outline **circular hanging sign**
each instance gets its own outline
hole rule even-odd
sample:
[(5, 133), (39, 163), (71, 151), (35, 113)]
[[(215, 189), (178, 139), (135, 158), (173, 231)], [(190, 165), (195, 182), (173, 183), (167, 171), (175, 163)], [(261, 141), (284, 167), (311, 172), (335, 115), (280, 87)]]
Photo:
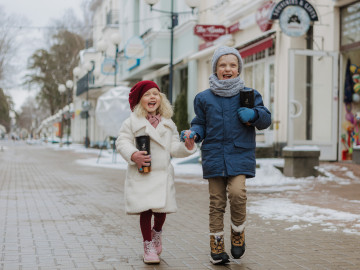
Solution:
[(135, 37), (130, 38), (125, 46), (124, 51), (125, 57), (129, 58), (140, 59), (144, 58), (145, 56), (145, 45), (143, 39), (137, 36), (133, 36)]
[(281, 12), (279, 20), (281, 30), (287, 35), (293, 37), (298, 37), (304, 35), (308, 30), (310, 26), (310, 18), (308, 14), (302, 7), (296, 6), (288, 6)]

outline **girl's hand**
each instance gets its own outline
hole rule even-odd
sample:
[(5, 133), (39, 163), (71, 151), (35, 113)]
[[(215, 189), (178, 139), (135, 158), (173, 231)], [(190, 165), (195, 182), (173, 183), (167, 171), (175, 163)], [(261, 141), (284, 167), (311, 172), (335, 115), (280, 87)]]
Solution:
[(195, 141), (194, 138), (190, 139), (191, 138), (186, 138), (185, 141), (185, 146), (188, 150), (192, 150), (194, 146)]
[(134, 153), (133, 153), (131, 157), (131, 160), (135, 162), (138, 168), (139, 169), (143, 167), (144, 166), (149, 166), (150, 164), (151, 163), (147, 163), (151, 161), (151, 156), (149, 155), (147, 155), (147, 151), (138, 151)]

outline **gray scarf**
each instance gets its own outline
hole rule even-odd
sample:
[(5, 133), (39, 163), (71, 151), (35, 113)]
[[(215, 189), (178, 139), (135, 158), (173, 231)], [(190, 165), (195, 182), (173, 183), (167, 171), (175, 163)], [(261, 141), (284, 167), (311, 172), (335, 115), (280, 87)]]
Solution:
[(211, 91), (216, 95), (224, 97), (230, 97), (234, 96), (238, 94), (240, 90), (244, 89), (244, 82), (239, 76), (235, 78), (231, 79), (223, 80), (219, 80), (215, 73), (213, 73), (209, 78), (209, 82)]

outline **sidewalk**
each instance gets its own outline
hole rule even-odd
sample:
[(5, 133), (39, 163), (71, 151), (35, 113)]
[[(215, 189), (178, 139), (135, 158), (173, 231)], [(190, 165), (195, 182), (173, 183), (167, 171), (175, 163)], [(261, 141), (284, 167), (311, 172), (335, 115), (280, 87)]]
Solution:
[[(125, 216), (123, 198), (125, 170), (78, 165), (76, 159), (97, 158), (97, 154), (73, 152), (69, 150), (57, 151), (46, 146), (7, 142), (0, 141), (6, 148), (0, 154), (0, 254), (0, 270), (17, 269), (67, 269), (252, 269), (360, 269), (359, 251), (360, 235), (360, 181), (348, 174), (348, 178), (337, 181), (327, 179), (304, 179), (301, 185), (292, 183), (285, 187), (267, 188), (253, 185), (248, 188), (248, 213), (246, 233), (247, 252), (242, 260), (233, 260), (228, 266), (213, 266), (209, 261), (208, 209), (208, 195), (206, 181), (202, 181), (201, 177), (183, 177), (176, 182), (178, 210), (176, 214), (168, 215), (164, 228), (164, 250), (161, 256), (161, 264), (157, 266), (146, 266), (142, 261), (142, 247), (138, 216)], [(229, 217), (227, 209), (225, 229), (225, 245), (228, 252), (230, 247)], [(291, 211), (283, 212), (282, 208), (284, 203)], [(351, 198), (347, 198), (348, 192)]]

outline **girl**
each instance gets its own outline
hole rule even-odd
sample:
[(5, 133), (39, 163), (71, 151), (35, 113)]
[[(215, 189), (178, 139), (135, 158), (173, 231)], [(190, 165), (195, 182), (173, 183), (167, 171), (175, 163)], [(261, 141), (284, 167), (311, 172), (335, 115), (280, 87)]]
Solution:
[[(144, 254), (143, 259), (146, 264), (156, 264), (161, 262), (159, 256), (162, 250), (161, 235), (162, 229), (167, 213), (171, 213), (176, 212), (177, 208), (175, 199), (174, 170), (170, 162), (171, 156), (176, 157), (184, 157), (188, 156), (196, 151), (196, 146), (193, 140), (186, 139), (185, 144), (180, 142), (178, 132), (175, 124), (171, 119), (173, 112), (172, 108), (166, 97), (160, 90), (157, 84), (151, 81), (140, 81), (131, 88), (129, 96), (129, 101), (132, 112), (130, 116), (122, 125), (119, 136), (116, 142), (117, 149), (121, 155), (128, 163), (128, 167), (125, 182), (125, 206), (127, 214), (140, 214), (140, 226), (143, 238)], [(145, 151), (140, 151), (136, 148), (135, 137), (145, 135), (150, 136), (150, 149), (151, 156)], [(142, 173), (142, 166), (150, 165), (151, 160), (151, 172), (147, 173)], [(151, 219), (154, 214), (154, 225), (151, 229)]]

